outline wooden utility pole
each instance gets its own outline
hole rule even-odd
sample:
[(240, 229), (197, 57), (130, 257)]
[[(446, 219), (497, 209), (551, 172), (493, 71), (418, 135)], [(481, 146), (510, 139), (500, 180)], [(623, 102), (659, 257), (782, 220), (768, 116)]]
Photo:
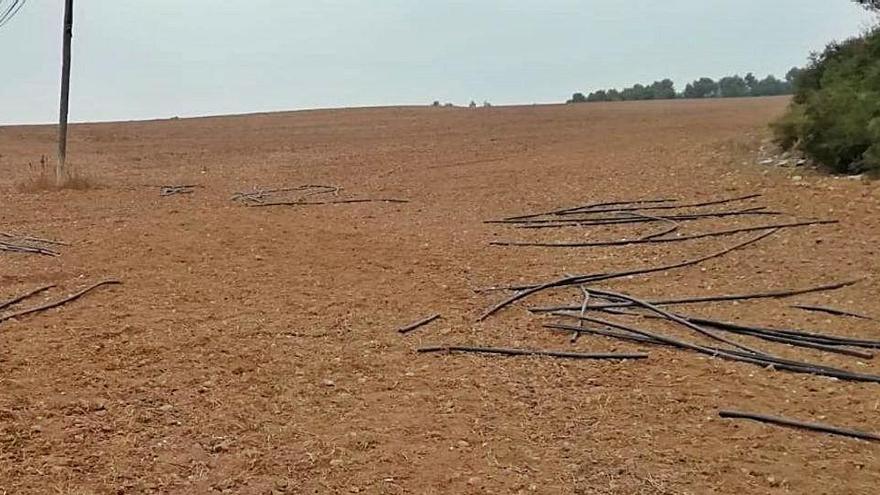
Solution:
[(65, 0), (63, 32), (62, 71), (59, 128), (58, 157), (58, 161), (56, 169), (56, 180), (59, 185), (63, 183), (67, 178), (67, 174), (65, 165), (66, 157), (67, 134), (69, 101), (70, 72), (71, 58), (71, 46), (73, 30), (73, 0)]

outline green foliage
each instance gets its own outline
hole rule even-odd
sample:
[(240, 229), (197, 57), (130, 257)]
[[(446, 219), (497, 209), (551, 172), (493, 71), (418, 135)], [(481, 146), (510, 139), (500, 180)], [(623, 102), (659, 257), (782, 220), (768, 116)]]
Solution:
[(779, 144), (788, 148), (797, 147), (819, 162), (839, 172), (857, 173), (868, 170), (880, 170), (880, 28), (862, 37), (828, 45), (823, 53), (812, 55), (809, 65), (794, 78), (795, 94), (789, 113), (773, 126)]
[(661, 81), (656, 81), (649, 87), (653, 99), (672, 99), (676, 98), (676, 93), (673, 80), (665, 79)]
[(767, 96), (791, 94), (792, 88), (792, 79), (799, 73), (800, 69), (792, 69), (786, 76), (786, 80), (780, 80), (771, 75), (759, 81), (751, 72), (744, 78), (737, 75), (726, 77), (717, 82), (710, 78), (705, 77), (688, 84), (682, 94), (677, 94), (673, 80), (667, 79), (653, 82), (650, 86), (639, 84), (619, 90), (613, 89), (595, 91), (586, 96), (581, 93), (575, 93), (567, 103), (598, 102), (634, 100), (659, 100), (674, 99), (679, 97), (696, 99), (703, 98), (756, 96)]
[(744, 80), (748, 88), (750, 94), (755, 92), (756, 88), (758, 87), (759, 83), (758, 79), (755, 77), (753, 73), (749, 72), (745, 77)]
[(737, 75), (735, 76), (725, 77), (720, 80), (718, 84), (721, 97), (742, 97), (749, 96), (749, 87), (744, 79)]
[(631, 100), (675, 99), (676, 95), (673, 81), (669, 79), (665, 79), (661, 81), (656, 81), (649, 86), (638, 84), (624, 89), (620, 91), (614, 89), (606, 90), (599, 90), (591, 93), (582, 101), (593, 102), (620, 101)]
[(652, 99), (649, 89), (639, 83), (633, 86), (628, 88), (624, 88), (621, 92), (621, 96), (623, 100), (627, 101), (632, 100), (645, 100)]
[(807, 118), (804, 106), (802, 105), (793, 104), (784, 116), (771, 124), (771, 128), (773, 131), (778, 144), (785, 149), (791, 149), (799, 145), (800, 137), (804, 135), (807, 129)]
[(606, 90), (600, 90), (595, 92), (591, 93), (587, 96), (585, 101), (592, 102), (599, 102), (608, 101), (608, 96)]
[[(791, 94), (792, 90), (792, 83), (787, 80), (780, 80), (772, 75), (769, 75), (763, 79), (756, 82), (753, 87), (748, 88), (750, 96), (774, 96), (787, 94)], [(790, 70), (788, 74), (792, 74)], [(786, 76), (788, 79), (789, 75)]]
[(794, 87), (795, 81), (804, 73), (804, 69), (797, 67), (793, 67), (786, 73), (785, 80)]
[(704, 77), (703, 78), (688, 84), (685, 89), (683, 96), (686, 98), (704, 98), (715, 97), (719, 95), (719, 85), (713, 79)]

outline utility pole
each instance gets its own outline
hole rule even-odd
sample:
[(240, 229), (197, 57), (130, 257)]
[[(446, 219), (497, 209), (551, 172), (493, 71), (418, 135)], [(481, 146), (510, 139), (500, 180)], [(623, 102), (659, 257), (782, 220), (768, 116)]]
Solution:
[(61, 84), (60, 112), (59, 125), (58, 160), (56, 171), (56, 182), (60, 185), (64, 183), (67, 178), (67, 174), (65, 165), (66, 157), (67, 134), (68, 120), (70, 75), (71, 55), (71, 46), (73, 30), (73, 0), (65, 0), (65, 5), (63, 27), (62, 75)]

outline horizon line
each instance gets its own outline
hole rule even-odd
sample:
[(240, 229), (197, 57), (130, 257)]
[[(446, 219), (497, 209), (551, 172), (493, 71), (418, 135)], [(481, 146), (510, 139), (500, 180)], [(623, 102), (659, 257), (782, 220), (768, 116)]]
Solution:
[[(790, 98), (792, 95), (761, 96), (694, 98), (677, 98), (611, 101), (576, 103), (569, 103), (564, 101), (500, 104), (492, 104), (488, 108), (479, 103), (476, 108), (471, 108), (467, 105), (442, 103), (438, 108), (431, 104), (395, 104), (325, 107), (316, 107), (292, 109), (245, 111), (240, 112), (209, 114), (181, 115), (175, 115), (168, 117), (153, 117), (122, 119), (94, 120), (72, 120), (69, 125), (119, 124), (130, 123), (142, 123), (181, 120), (195, 120), (202, 119), (244, 117), (264, 115), (332, 111), (361, 110), (436, 108), (442, 109), (447, 108), (470, 110), (492, 108), (541, 107), (557, 106), (648, 103), (695, 101), (716, 101)], [(0, 129), (15, 127), (34, 127), (57, 126), (59, 122), (51, 121), (45, 122), (0, 123)]]

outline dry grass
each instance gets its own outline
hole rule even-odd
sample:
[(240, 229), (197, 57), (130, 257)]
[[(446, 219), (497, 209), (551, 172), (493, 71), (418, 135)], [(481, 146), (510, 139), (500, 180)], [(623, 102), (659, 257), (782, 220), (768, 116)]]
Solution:
[(46, 157), (42, 156), (38, 166), (31, 163), (28, 164), (29, 170), (29, 177), (25, 180), (17, 185), (17, 191), (24, 193), (34, 193), (50, 191), (67, 190), (86, 190), (98, 188), (99, 184), (91, 177), (82, 175), (75, 170), (69, 171), (67, 178), (61, 183), (57, 182), (54, 175), (54, 171), (50, 170)]

